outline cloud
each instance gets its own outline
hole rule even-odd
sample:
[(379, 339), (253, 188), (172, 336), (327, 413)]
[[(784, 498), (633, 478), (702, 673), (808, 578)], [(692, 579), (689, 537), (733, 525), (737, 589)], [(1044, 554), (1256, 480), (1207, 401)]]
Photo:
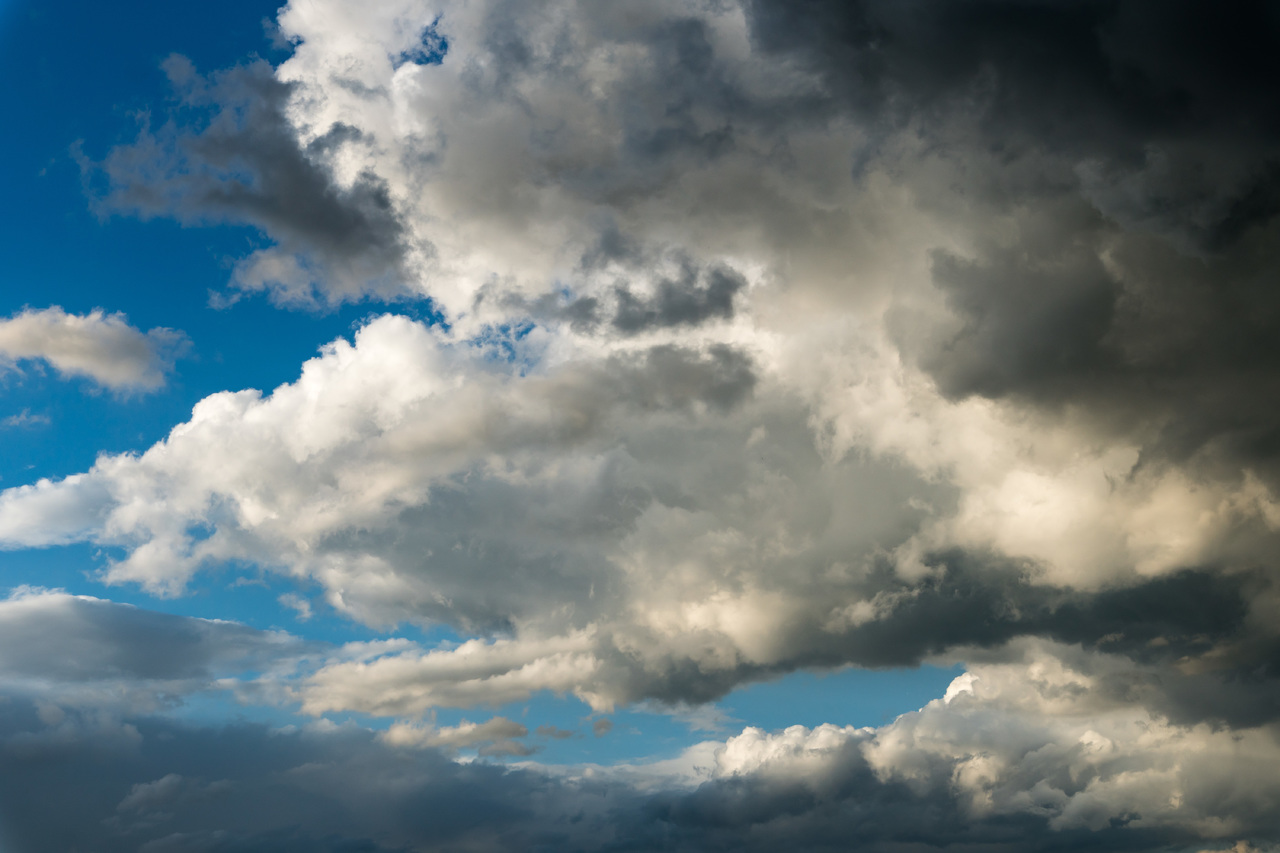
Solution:
[(277, 599), (280, 604), (293, 610), (297, 613), (297, 619), (301, 621), (306, 621), (310, 619), (313, 614), (312, 608), (309, 601), (295, 593), (283, 593)]
[(6, 695), (32, 697), (64, 708), (117, 714), (150, 711), (197, 692), (223, 688), (222, 678), (234, 678), (246, 670), (268, 669), (306, 654), (308, 645), (286, 634), (261, 631), (233, 622), (176, 616), (86, 596), (73, 596), (59, 590), (18, 588), (0, 602), (0, 680)]
[[(216, 393), (143, 455), (102, 455), (89, 471), (0, 493), (0, 542), (13, 549), (88, 540), (109, 549), (102, 578), (176, 596), (214, 567), (254, 565), (318, 588), (335, 611), (378, 628), (445, 623), (463, 636), (436, 647), (401, 639), (328, 648), (304, 666), (274, 668), (237, 690), (320, 714), (354, 712), (398, 718), (382, 741), (365, 732), (218, 735), (262, 750), (259, 796), (298, 816), (332, 803), (302, 836), (255, 812), (210, 812), (150, 841), (173, 848), (404, 846), (709, 849), (933, 848), (1199, 850), (1272, 843), (1280, 623), (1276, 294), (1277, 19), (1271, 6), (1143, 3), (638, 2), (394, 2), (364, 9), (321, 0), (281, 10), (290, 58), (200, 76), (179, 58), (165, 65), (186, 111), (86, 167), (102, 210), (256, 225), (273, 244), (241, 262), (232, 285), (294, 304), (430, 298), (434, 325), (385, 314), (327, 347), (277, 390)], [(519, 701), (542, 691), (579, 696), (599, 714), (641, 700), (682, 707), (713, 700), (740, 684), (802, 668), (911, 665), (928, 660), (968, 665), (946, 698), (882, 728), (751, 731), (681, 759), (682, 785), (655, 771), (534, 772), (450, 764), (437, 748), (522, 754), (509, 720), (442, 729), (420, 723), (434, 709)], [(142, 768), (101, 803), (169, 778), (249, 780), (195, 761)], [(94, 729), (105, 743), (136, 745), (146, 726), (112, 720)], [(417, 745), (412, 766), (387, 738)]]
[(339, 124), (301, 147), (286, 112), (292, 86), (275, 78), (269, 65), (261, 60), (202, 78), (187, 58), (174, 54), (162, 66), (184, 107), (203, 116), (198, 126), (181, 126), (173, 118), (156, 130), (144, 124), (135, 143), (114, 148), (101, 163), (82, 158), (82, 166), (99, 212), (174, 217), (185, 223), (227, 221), (258, 226), (276, 243), (254, 253), (237, 264), (231, 285), (244, 291), (266, 290), (277, 303), (300, 305), (341, 301), (367, 288), (392, 293), (399, 285), (400, 269), (410, 251), (384, 181), (367, 172), (344, 181), (334, 176), (331, 162), (363, 137), (357, 128)]
[[(833, 842), (887, 852), (907, 840), (924, 850), (945, 849), (960, 840), (979, 847), (1051, 850), (1078, 846), (1123, 851), (1223, 850), (1275, 837), (1274, 726), (1232, 732), (1203, 725), (1179, 726), (1152, 715), (1131, 698), (1097, 693), (1101, 681), (1128, 678), (1134, 665), (1125, 658), (1039, 641), (1021, 644), (1017, 660), (974, 665), (940, 698), (879, 728), (795, 726), (770, 733), (751, 727), (726, 740), (697, 745), (675, 761), (614, 767), (548, 768), (453, 762), (418, 737), (438, 738), (447, 749), (523, 733), (523, 726), (503, 718), (446, 728), (400, 727), (380, 736), (352, 725), (280, 730), (245, 724), (202, 729), (144, 717), (133, 721), (139, 742), (127, 746), (100, 736), (92, 748), (60, 753), (53, 743), (15, 751), (16, 734), (46, 725), (24, 701), (0, 705), (0, 804), (5, 830), (20, 850), (39, 840), (75, 846), (92, 839), (103, 849), (352, 849), (391, 849), (486, 845), (498, 849), (533, 849), (541, 843), (596, 851), (630, 843), (676, 850), (770, 850), (783, 841), (800, 851), (829, 849)], [(411, 735), (412, 752), (394, 742), (396, 731)]]
[(707, 277), (706, 285), (699, 287), (695, 279), (695, 271), (688, 270), (681, 281), (663, 280), (653, 298), (641, 300), (624, 287), (617, 290), (618, 306), (612, 321), (612, 326), (625, 333), (634, 333), (649, 327), (667, 327), (685, 325), (696, 325), (714, 317), (731, 319), (733, 315), (733, 297), (747, 282), (732, 270), (711, 270)]
[[(1159, 471), (1115, 485), (1134, 460), (1113, 450), (1077, 475), (1076, 432), (1017, 425), (1012, 435), (1069, 448), (1064, 467), (1027, 468), (1025, 460), (924, 441), (930, 452), (945, 451), (940, 469), (866, 433), (859, 440), (878, 454), (838, 451), (840, 420), (824, 440), (814, 436), (815, 413), (784, 381), (786, 368), (719, 343), (701, 349), (620, 341), (602, 357), (593, 337), (522, 375), (524, 361), (495, 360), (483, 341), (454, 344), (439, 330), (387, 315), (326, 348), (295, 381), (264, 397), (255, 392), (223, 393), (200, 402), (191, 420), (141, 456), (103, 456), (90, 472), (0, 493), (0, 530), (10, 547), (87, 539), (123, 550), (103, 571), (106, 581), (139, 583), (175, 595), (205, 566), (244, 560), (316, 582), (337, 610), (373, 625), (439, 620), (480, 636), (453, 647), (356, 645), (304, 676), (265, 677), (262, 687), (299, 703), (305, 712), (355, 711), (391, 716), (521, 700), (539, 692), (572, 693), (602, 711), (647, 697), (672, 704), (709, 702), (741, 683), (811, 666), (902, 666), (967, 647), (1001, 647), (1020, 636), (1046, 636), (1164, 663), (1196, 659), (1198, 675), (1172, 676), (1149, 700), (1175, 718), (1252, 725), (1265, 718), (1277, 675), (1269, 670), (1250, 692), (1223, 687), (1264, 664), (1275, 642), (1276, 583), (1258, 564), (1273, 540), (1272, 500), (1261, 482), (1220, 493)], [(947, 433), (969, 409), (933, 394), (944, 417), (925, 429)], [(1163, 529), (1189, 539), (1184, 546), (1152, 538)], [(530, 334), (519, 345), (536, 354), (547, 343)], [(985, 437), (1007, 427), (987, 420)]]
[(435, 747), (451, 752), (461, 748), (479, 746), (479, 754), (483, 756), (507, 755), (516, 756), (529, 756), (534, 749), (513, 739), (528, 736), (528, 729), (522, 725), (499, 715), (479, 724), (464, 720), (455, 727), (439, 727), (399, 723), (393, 725), (381, 736), (384, 743), (399, 747)]
[[(479, 704), (498, 704), (525, 699), (540, 691), (588, 690), (601, 664), (592, 653), (589, 635), (573, 635), (541, 642), (483, 641), (473, 639), (451, 650), (413, 651), (331, 663), (318, 670), (301, 688), (302, 710), (316, 715), (331, 710), (353, 710), (386, 715), (416, 715), (435, 707), (469, 707)], [(376, 655), (383, 650), (374, 648), (369, 650)]]
[(0, 427), (9, 428), (29, 428), (46, 425), (50, 424), (50, 419), (47, 415), (38, 414), (32, 415), (28, 409), (24, 409), (20, 412), (6, 417), (0, 420)]
[(544, 724), (537, 727), (535, 734), (541, 737), (549, 737), (555, 739), (564, 739), (572, 737), (575, 733), (571, 730), (564, 730), (549, 724)]
[[(172, 369), (174, 360), (188, 345), (185, 335), (172, 329), (158, 328), (145, 333), (129, 325), (123, 313), (106, 314), (98, 308), (84, 316), (66, 313), (60, 306), (44, 309), (27, 309), (0, 322), (0, 367), (14, 367), (17, 363), (28, 360), (44, 361), (65, 377), (85, 377), (104, 387), (119, 392), (156, 390), (164, 385), (166, 373)], [(23, 424), (31, 421), (19, 420), (13, 424)]]

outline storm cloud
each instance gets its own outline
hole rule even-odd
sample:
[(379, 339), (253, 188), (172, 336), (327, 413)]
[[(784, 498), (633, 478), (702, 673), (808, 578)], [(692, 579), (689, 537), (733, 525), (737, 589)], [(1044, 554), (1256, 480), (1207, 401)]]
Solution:
[[(1272, 851), (1280, 841), (1276, 727), (1280, 721), (1280, 349), (1277, 344), (1280, 206), (1280, 8), (1274, 3), (763, 0), (602, 4), (570, 0), (349, 4), (320, 0), (279, 10), (289, 58), (199, 74), (181, 57), (164, 63), (179, 99), (167, 121), (83, 167), (93, 206), (113, 214), (254, 225), (269, 243), (235, 266), (233, 295), (265, 290), (284, 308), (369, 300), (377, 307), (277, 388), (213, 393), (143, 453), (103, 453), (89, 470), (0, 491), (0, 548), (89, 543), (104, 549), (100, 579), (179, 597), (219, 572), (267, 577), (314, 595), (315, 608), (388, 635), (365, 643), (311, 644), (233, 624), (182, 620), (49, 592), (0, 602), (0, 640), (62, 627), (41, 652), (0, 652), (0, 674), (23, 686), (0, 711), (10, 788), (0, 828), (31, 847), (57, 799), (95, 804), (59, 829), (58, 844), (156, 850), (354, 849), (983, 850)], [(750, 729), (652, 765), (540, 766), (534, 737), (562, 730), (475, 711), (555, 693), (586, 702), (599, 733), (628, 705), (685, 709), (796, 671), (922, 665), (964, 665), (945, 696), (878, 728)], [(302, 728), (184, 727), (160, 712), (165, 689), (180, 703), (216, 682), (240, 700), (302, 715)], [(94, 715), (90, 684), (105, 679), (153, 697)], [(394, 312), (413, 302), (431, 307), (427, 323)], [(431, 717), (449, 707), (472, 715), (455, 726)]]

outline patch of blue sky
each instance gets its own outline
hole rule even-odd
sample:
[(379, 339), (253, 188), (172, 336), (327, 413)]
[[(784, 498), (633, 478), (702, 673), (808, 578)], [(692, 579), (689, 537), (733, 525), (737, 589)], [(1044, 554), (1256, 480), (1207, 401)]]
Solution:
[(738, 688), (718, 703), (718, 707), (729, 717), (750, 725), (773, 731), (792, 725), (816, 726), (825, 723), (860, 726), (880, 726), (893, 721), (898, 715), (919, 709), (932, 700), (942, 697), (950, 683), (964, 671), (962, 666), (946, 667), (923, 665), (916, 668), (873, 670), (850, 667), (826, 672), (799, 671), (774, 681), (757, 683)]
[(440, 33), (438, 27), (440, 19), (437, 15), (433, 22), (423, 29), (417, 44), (411, 49), (401, 53), (398, 59), (400, 63), (411, 62), (417, 65), (438, 65), (443, 62), (448, 51), (449, 45), (447, 38)]
[(258, 724), (276, 728), (305, 725), (312, 718), (300, 718), (293, 707), (281, 705), (242, 703), (228, 690), (216, 688), (184, 696), (180, 703), (166, 710), (162, 716), (191, 725), (207, 728), (215, 728), (245, 724)]
[[(489, 708), (438, 709), (429, 716), (437, 726), (457, 726), (461, 721), (481, 722), (493, 716), (504, 716), (525, 726), (530, 734), (521, 740), (537, 750), (532, 759), (547, 764), (585, 764), (641, 763), (672, 758), (698, 742), (729, 738), (750, 726), (776, 732), (793, 725), (881, 726), (944, 695), (949, 683), (963, 671), (962, 667), (923, 666), (911, 669), (877, 670), (847, 668), (826, 672), (794, 672), (776, 680), (746, 685), (733, 691), (718, 702), (698, 707), (672, 709), (653, 703), (644, 703), (601, 714), (576, 697), (543, 692), (529, 699)], [(603, 718), (611, 722), (608, 731), (597, 735), (592, 725)], [(359, 718), (328, 715), (336, 721)]]
[(538, 326), (531, 319), (520, 322), (486, 327), (481, 333), (468, 342), (470, 346), (480, 350), (487, 361), (514, 368), (518, 375), (523, 376), (538, 363), (537, 354), (530, 351), (529, 347), (521, 345)]

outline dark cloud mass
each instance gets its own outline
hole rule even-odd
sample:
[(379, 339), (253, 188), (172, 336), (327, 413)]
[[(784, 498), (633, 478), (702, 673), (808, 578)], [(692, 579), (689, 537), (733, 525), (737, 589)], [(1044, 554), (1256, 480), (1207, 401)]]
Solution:
[[(0, 708), (0, 728), (11, 740), (0, 751), (5, 841), (20, 850), (78, 849), (168, 851), (633, 850), (832, 850), (856, 848), (879, 851), (955, 849), (1052, 851), (1078, 849), (1153, 851), (1206, 849), (1192, 828), (1144, 826), (1139, 812), (1099, 825), (1068, 821), (1050, 831), (1061, 810), (1052, 797), (1088, 799), (1090, 789), (1142, 764), (1130, 759), (1065, 767), (1088, 757), (1088, 745), (1056, 743), (1030, 731), (1018, 736), (1039, 753), (1016, 762), (1019, 788), (1039, 781), (1044, 808), (975, 814), (964, 802), (968, 757), (933, 754), (907, 777), (886, 776), (882, 762), (892, 738), (929, 737), (942, 709), (936, 707), (904, 718), (877, 739), (863, 730), (791, 730), (772, 739), (780, 750), (761, 764), (694, 785), (679, 785), (654, 793), (618, 777), (566, 778), (478, 763), (459, 765), (432, 751), (398, 752), (357, 729), (282, 731), (242, 724), (214, 730), (177, 726), (158, 719), (136, 719), (137, 743), (70, 749), (67, 744), (14, 748), (11, 732), (41, 726), (32, 706), (14, 702)], [(1240, 835), (1263, 839), (1276, 831), (1275, 816), (1256, 802), (1236, 810)], [(714, 759), (726, 771), (745, 750), (770, 743), (770, 737), (751, 729)], [(1215, 809), (1210, 789), (1188, 791), (1185, 818), (1190, 823)]]
[(660, 283), (656, 294), (647, 299), (640, 298), (622, 286), (617, 291), (618, 306), (612, 321), (613, 326), (624, 333), (635, 333), (651, 327), (667, 327), (698, 324), (713, 318), (731, 319), (733, 315), (733, 297), (746, 283), (743, 278), (730, 270), (714, 269), (707, 274), (705, 284), (699, 285), (694, 270), (687, 270), (679, 281), (664, 279)]
[(303, 647), (285, 635), (275, 636), (234, 623), (184, 618), (91, 598), (39, 593), (0, 602), (0, 672), (9, 677), (46, 678), (69, 682), (121, 679), (172, 681), (192, 679), (209, 681), (219, 669), (235, 663), (289, 651), (301, 651)]
[(304, 303), (356, 297), (367, 289), (392, 296), (401, 286), (400, 276), (406, 250), (405, 235), (383, 181), (363, 172), (345, 187), (336, 182), (330, 163), (343, 146), (361, 140), (360, 130), (338, 122), (304, 146), (284, 114), (293, 87), (276, 79), (270, 64), (260, 61), (202, 77), (185, 57), (173, 55), (163, 65), (178, 99), (171, 116), (158, 130), (144, 124), (136, 143), (113, 148), (101, 163), (83, 162), (89, 186), (104, 185), (94, 202), (103, 213), (131, 213), (141, 217), (170, 216), (184, 222), (221, 221), (256, 226), (276, 243), (239, 263), (232, 285), (243, 289), (269, 289), (280, 302)]
[(933, 280), (955, 313), (957, 327), (928, 328), (929, 320), (912, 314), (899, 321), (899, 340), (948, 395), (1016, 396), (1054, 405), (1083, 405), (1165, 433), (1150, 449), (1183, 457), (1214, 442), (1272, 471), (1278, 412), (1258, 399), (1275, 399), (1275, 280), (1277, 276), (1275, 178), (1280, 148), (1280, 7), (1268, 2), (1234, 3), (1229, 9), (1205, 3), (825, 2), (751, 2), (753, 37), (762, 50), (791, 59), (821, 75), (829, 113), (846, 110), (871, 124), (873, 140), (909, 125), (942, 157), (964, 167), (960, 180), (978, 216), (1015, 215), (1018, 224), (969, 258), (940, 251), (933, 258)]
[(765, 52), (789, 54), (821, 74), (832, 102), (878, 119), (909, 120), (921, 110), (942, 109), (959, 104), (981, 107), (988, 137), (1089, 156), (1140, 157), (1147, 145), (1191, 137), (1218, 141), (1275, 142), (1280, 130), (1276, 115), (1280, 66), (1276, 58), (1277, 6), (1266, 0), (1248, 0), (1227, 8), (1203, 2), (1025, 2), (1021, 0), (923, 0), (904, 4), (877, 0), (851, 2), (750, 0), (749, 7), (754, 40)]

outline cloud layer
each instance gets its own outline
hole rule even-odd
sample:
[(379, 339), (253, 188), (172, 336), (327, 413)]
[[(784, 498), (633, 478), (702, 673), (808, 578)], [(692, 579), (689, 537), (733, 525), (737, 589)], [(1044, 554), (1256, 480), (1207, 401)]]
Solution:
[[(480, 754), (524, 754), (525, 726), (502, 717), (445, 728), (398, 725), (379, 735), (349, 724), (273, 729), (243, 723), (215, 729), (178, 725), (153, 716), (112, 721), (29, 695), (0, 706), (0, 748), (6, 841), (22, 849), (93, 844), (103, 850), (459, 849), (704, 850), (838, 849), (894, 850), (907, 838), (920, 850), (950, 849), (960, 842), (982, 849), (1274, 850), (1276, 726), (1236, 733), (1206, 725), (1180, 726), (1146, 710), (1139, 694), (1111, 688), (1142, 683), (1146, 676), (1127, 658), (1028, 640), (1002, 662), (974, 664), (941, 698), (878, 729), (828, 725), (769, 733), (751, 727), (724, 741), (700, 743), (673, 761), (608, 768), (456, 763), (447, 756), (459, 747), (484, 743)], [(135, 627), (98, 637), (118, 650), (139, 632), (158, 640), (155, 617), (143, 617)]]

